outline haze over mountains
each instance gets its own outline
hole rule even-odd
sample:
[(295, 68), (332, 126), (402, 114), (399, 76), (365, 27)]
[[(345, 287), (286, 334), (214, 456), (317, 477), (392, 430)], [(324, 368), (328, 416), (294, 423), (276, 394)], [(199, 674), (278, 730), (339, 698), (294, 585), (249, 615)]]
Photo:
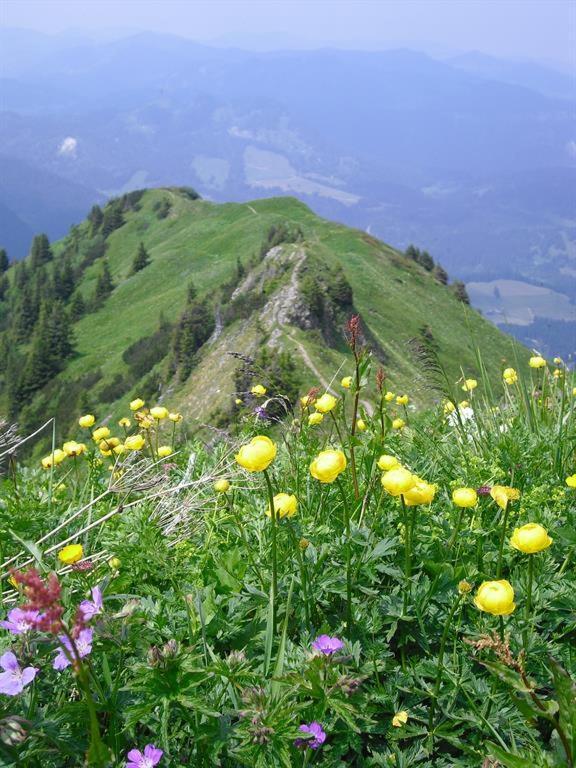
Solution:
[(105, 42), (1, 29), (2, 68), (0, 82), (0, 241), (17, 259), (27, 253), (33, 232), (45, 231), (54, 239), (85, 216), (92, 203), (139, 187), (165, 185), (193, 185), (205, 199), (239, 201), (279, 194), (295, 195), (324, 216), (362, 228), (402, 249), (412, 242), (430, 251), (452, 276), (468, 281), (472, 298), (491, 319), (504, 324), (527, 343), (567, 354), (574, 350), (576, 335), (576, 138), (574, 77), (534, 63), (509, 62), (473, 52), (441, 61), (410, 50), (368, 52), (329, 50), (258, 53), (204, 46), (173, 36), (142, 33)]

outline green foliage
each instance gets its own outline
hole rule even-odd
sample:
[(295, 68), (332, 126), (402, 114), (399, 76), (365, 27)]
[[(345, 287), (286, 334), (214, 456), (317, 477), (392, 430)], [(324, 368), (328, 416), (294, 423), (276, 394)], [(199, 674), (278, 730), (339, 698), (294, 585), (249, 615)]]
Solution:
[(177, 323), (174, 331), (172, 347), (174, 366), (177, 370), (180, 381), (185, 381), (194, 367), (197, 353), (205, 342), (210, 338), (215, 326), (213, 313), (207, 301), (194, 298), (196, 294), (195, 290), (191, 285), (188, 290), (188, 302), (186, 308)]
[(0, 276), (7, 271), (9, 267), (9, 261), (7, 253), (5, 249), (0, 248)]
[(150, 259), (149, 255), (143, 243), (144, 242), (140, 242), (137, 252), (132, 263), (131, 274), (134, 274), (140, 271), (150, 264)]
[(132, 380), (139, 379), (152, 370), (156, 364), (163, 360), (169, 354), (173, 330), (172, 325), (161, 319), (160, 325), (157, 331), (146, 337), (135, 342), (126, 349), (122, 356), (123, 361), (129, 366), (129, 375)]
[(113, 283), (108, 260), (104, 259), (101, 270), (97, 280), (94, 295), (93, 302), (96, 307), (99, 307), (108, 297), (114, 289), (114, 283)]
[(457, 299), (466, 305), (470, 305), (470, 300), (464, 283), (460, 281), (455, 281), (451, 287)]

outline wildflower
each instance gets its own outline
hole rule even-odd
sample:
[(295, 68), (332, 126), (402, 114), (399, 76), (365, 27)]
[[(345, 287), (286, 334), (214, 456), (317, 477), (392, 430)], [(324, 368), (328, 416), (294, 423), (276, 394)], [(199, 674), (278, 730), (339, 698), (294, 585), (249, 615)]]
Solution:
[(150, 409), (150, 414), (154, 419), (158, 420), (162, 420), (167, 418), (169, 412), (167, 408), (163, 406), (156, 406)]
[(503, 373), (503, 379), (506, 384), (510, 386), (517, 382), (518, 378), (516, 370), (513, 368), (506, 368)]
[(324, 634), (317, 637), (312, 644), (312, 648), (322, 654), (328, 656), (332, 655), (344, 648), (344, 643), (338, 637), (334, 637)]
[(310, 546), (310, 542), (307, 538), (303, 538), (299, 540), (299, 546), (300, 550), (304, 551)]
[[(292, 517), (296, 514), (298, 502), (296, 496), (292, 494), (280, 493), (275, 495), (273, 500), (274, 504), (274, 509), (277, 518)], [(272, 517), (271, 508), (269, 505), (266, 511), (266, 516)]]
[(359, 418), (361, 419), (357, 419), (356, 424), (356, 426), (357, 430), (361, 432), (366, 430), (367, 426), (363, 419)]
[(520, 491), (511, 487), (496, 485), (492, 487), (490, 494), (493, 499), (494, 499), (500, 508), (506, 509), (508, 502), (519, 499), (520, 497)]
[(547, 531), (540, 525), (536, 523), (528, 523), (521, 527), (515, 529), (510, 540), (510, 545), (521, 552), (531, 554), (539, 552), (549, 547), (554, 542), (548, 535)]
[(15, 635), (25, 634), (35, 627), (39, 614), (39, 610), (26, 610), (16, 607), (9, 612), (6, 620), (1, 621), (0, 625), (11, 633)]
[(491, 486), (485, 485), (483, 485), (476, 489), (477, 494), (480, 496), (486, 496), (490, 495), (491, 491)]
[(395, 396), (396, 396), (394, 392), (390, 391), (387, 391), (384, 396), (384, 399), (386, 402), (390, 402), (394, 400)]
[(59, 449), (55, 449), (53, 453), (45, 457), (41, 460), (41, 464), (44, 469), (49, 469), (53, 466), (57, 466), (65, 459), (67, 455), (63, 450)]
[(145, 429), (149, 429), (153, 427), (154, 425), (154, 421), (146, 416), (142, 417), (139, 417), (139, 414), (136, 414), (140, 428)]
[(131, 411), (137, 411), (141, 409), (145, 404), (145, 401), (139, 398), (137, 398), (130, 402), (129, 406)]
[(309, 748), (315, 750), (321, 747), (326, 739), (326, 735), (320, 723), (314, 721), (308, 724), (301, 724), (298, 731), (309, 735), (313, 738), (296, 739), (294, 743), (297, 748)]
[(314, 426), (319, 424), (323, 422), (324, 416), (322, 413), (318, 412), (313, 412), (315, 413), (311, 413), (308, 417), (308, 423), (310, 426)]
[(386, 454), (380, 456), (378, 460), (377, 465), (382, 471), (386, 471), (400, 467), (401, 465), (399, 461), (395, 456), (391, 455), (384, 455)]
[(95, 422), (95, 417), (91, 414), (87, 414), (79, 418), (78, 423), (80, 427), (84, 428), (88, 428), (92, 427)]
[(143, 752), (137, 749), (130, 750), (127, 754), (128, 761), (125, 768), (154, 768), (160, 761), (163, 755), (163, 751), (151, 744), (146, 745)]
[(393, 727), (397, 727), (397, 728), (401, 727), (407, 723), (408, 719), (408, 712), (404, 710), (398, 712), (394, 715), (392, 719), (392, 723)]
[(567, 486), (571, 488), (576, 488), (576, 474), (567, 477), (565, 481)]
[(400, 496), (413, 488), (416, 483), (416, 479), (409, 470), (402, 467), (398, 467), (384, 473), (381, 478), (381, 482), (386, 491), (393, 496)]
[(478, 500), (477, 493), (473, 488), (464, 487), (455, 489), (452, 494), (452, 500), (455, 505), (462, 508), (469, 508), (475, 506)]
[(396, 430), (400, 430), (404, 428), (405, 424), (404, 420), (400, 418), (397, 418), (392, 421), (392, 428)]
[(265, 395), (267, 391), (266, 387), (265, 387), (261, 384), (257, 384), (253, 386), (252, 386), (250, 392), (251, 390), (251, 394), (257, 397), (260, 397)]
[(320, 452), (310, 465), (310, 472), (313, 477), (323, 483), (331, 483), (346, 469), (347, 463), (346, 458), (343, 451), (330, 449)]
[(0, 657), (0, 667), (4, 670), (0, 675), (0, 693), (10, 696), (14, 696), (19, 694), (23, 691), (24, 687), (33, 681), (39, 670), (34, 667), (28, 667), (21, 669), (16, 656), (10, 650)]
[(111, 569), (117, 571), (121, 566), (121, 560), (117, 557), (113, 557), (109, 559), (108, 564)]
[(80, 603), (79, 608), (85, 622), (89, 621), (91, 619), (96, 615), (102, 612), (103, 608), (102, 590), (97, 586), (91, 590), (92, 600), (85, 600)]
[(466, 580), (461, 580), (458, 584), (458, 591), (460, 595), (468, 594), (472, 589), (472, 585)]
[(17, 585), (22, 588), (27, 600), (26, 604), (21, 607), (25, 611), (39, 611), (40, 615), (36, 617), (35, 626), (37, 630), (55, 634), (61, 631), (62, 625), (61, 619), (64, 609), (61, 603), (61, 588), (58, 578), (55, 573), (49, 574), (45, 581), (40, 576), (36, 569), (32, 568), (25, 572), (13, 571), (12, 576)]
[(227, 479), (223, 478), (218, 480), (214, 484), (214, 490), (218, 493), (225, 493), (230, 489), (230, 483)]
[(129, 428), (131, 425), (131, 421), (127, 417), (123, 417), (118, 421), (118, 425), (123, 428)]
[(302, 408), (306, 408), (314, 404), (316, 398), (312, 395), (308, 394), (303, 396), (300, 399), (300, 403)]
[(507, 580), (484, 581), (478, 589), (474, 601), (475, 604), (478, 609), (496, 616), (502, 616), (511, 614), (515, 609), (513, 588)]
[(341, 379), (341, 386), (346, 389), (350, 388), (352, 384), (353, 378), (352, 376), (347, 376)]
[(110, 428), (103, 426), (96, 429), (92, 434), (93, 441), (97, 443), (102, 440), (110, 436)]
[(415, 477), (416, 482), (414, 486), (403, 494), (404, 496), (404, 500), (407, 506), (415, 506), (423, 504), (429, 504), (433, 501), (436, 491), (436, 487), (434, 484), (430, 484), (420, 478)]
[(477, 389), (478, 384), (477, 380), (473, 379), (465, 379), (462, 386), (462, 390), (468, 392), (472, 392), (476, 387)]
[(269, 416), (264, 406), (257, 405), (254, 409), (254, 413), (258, 419), (269, 420)]
[(542, 368), (546, 366), (546, 361), (541, 355), (536, 355), (529, 358), (529, 367), (536, 369)]
[(572, 395), (575, 396), (576, 396), (576, 388), (575, 386), (572, 390)]
[(85, 452), (87, 446), (83, 443), (79, 443), (75, 441), (68, 441), (63, 444), (63, 450), (66, 455), (70, 457), (78, 456)]
[(171, 446), (165, 445), (164, 446), (160, 446), (158, 449), (158, 457), (163, 458), (170, 456), (173, 452), (173, 450)]
[(240, 398), (235, 398), (235, 404), (237, 405), (241, 405), (242, 403), (242, 399)]
[(71, 565), (79, 561), (83, 555), (83, 548), (81, 544), (71, 544), (66, 546), (58, 552), (58, 558), (64, 565)]
[(333, 396), (328, 393), (324, 393), (321, 397), (317, 399), (314, 405), (317, 411), (324, 414), (329, 412), (333, 410), (337, 403), (337, 399)]
[(277, 450), (276, 446), (270, 438), (266, 436), (259, 435), (255, 437), (247, 444), (242, 446), (235, 458), (238, 464), (248, 471), (255, 472), (265, 471), (275, 458)]
[(169, 412), (168, 415), (168, 419), (175, 423), (179, 423), (183, 419), (182, 415), (178, 412)]
[(443, 405), (443, 410), (445, 415), (448, 415), (455, 411), (456, 407), (452, 401), (446, 400)]
[(138, 434), (127, 437), (124, 443), (124, 447), (128, 450), (132, 450), (136, 451), (140, 450), (144, 447), (145, 443), (145, 438), (141, 434)]
[[(53, 668), (57, 670), (62, 670), (70, 666), (72, 660), (76, 661), (75, 655), (71, 641), (67, 636), (63, 635), (58, 638), (60, 643), (63, 647), (59, 649), (53, 663)], [(80, 631), (74, 642), (79, 658), (83, 658), (91, 653), (92, 649), (93, 635), (93, 631), (89, 628), (85, 628)]]
[(109, 437), (100, 442), (98, 447), (102, 455), (106, 456), (110, 456), (113, 450), (121, 444), (119, 438), (113, 437)]
[(409, 397), (405, 394), (396, 397), (396, 402), (398, 405), (402, 405), (404, 406), (408, 404), (409, 402)]

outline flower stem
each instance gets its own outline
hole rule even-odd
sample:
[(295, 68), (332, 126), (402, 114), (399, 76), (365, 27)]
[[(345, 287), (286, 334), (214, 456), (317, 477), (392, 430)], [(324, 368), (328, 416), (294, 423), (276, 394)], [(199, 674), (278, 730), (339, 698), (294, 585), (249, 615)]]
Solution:
[(336, 478), (343, 504), (344, 527), (346, 540), (345, 545), (346, 573), (346, 616), (347, 626), (350, 631), (353, 623), (352, 594), (352, 581), (351, 558), (350, 514), (346, 495), (340, 478)]
[(509, 516), (510, 504), (508, 500), (505, 507), (503, 519), (500, 539), (496, 574), (496, 578), (501, 579), (503, 556), (503, 552), (504, 544), (506, 537), (508, 518)]
[(532, 604), (533, 573), (534, 569), (534, 554), (528, 554), (528, 566), (527, 585), (526, 596), (525, 615), (526, 627), (523, 634), (523, 640), (524, 648), (526, 649), (528, 637), (528, 632), (530, 623)]
[(272, 525), (272, 589), (273, 611), (273, 633), (275, 634), (276, 630), (277, 608), (278, 583), (277, 548), (277, 515), (274, 503), (274, 494), (270, 477), (268, 471), (264, 470), (264, 475), (268, 492)]
[(403, 600), (403, 613), (406, 614), (410, 591), (410, 583), (412, 566), (411, 563), (411, 534), (409, 518), (403, 494), (401, 494), (400, 497), (402, 507), (404, 531), (404, 539), (405, 543), (404, 552), (405, 556), (404, 561), (404, 569), (406, 584), (405, 584)]

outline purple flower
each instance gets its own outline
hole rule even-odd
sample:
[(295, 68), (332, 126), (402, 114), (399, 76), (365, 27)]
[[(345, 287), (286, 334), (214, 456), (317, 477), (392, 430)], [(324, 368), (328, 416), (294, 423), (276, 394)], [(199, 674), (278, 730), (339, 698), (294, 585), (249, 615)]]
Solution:
[(14, 696), (19, 694), (23, 691), (24, 687), (33, 681), (39, 669), (32, 667), (20, 668), (17, 658), (12, 652), (8, 651), (0, 657), (0, 666), (4, 670), (0, 675), (0, 693), (10, 696)]
[(126, 768), (154, 768), (159, 762), (163, 755), (163, 751), (151, 744), (145, 746), (143, 753), (137, 749), (130, 750), (127, 754), (128, 761), (126, 764)]
[(326, 635), (320, 635), (312, 644), (313, 649), (325, 655), (331, 655), (344, 648), (344, 643), (339, 638)]
[[(59, 636), (59, 642), (64, 647), (59, 650), (53, 662), (53, 668), (57, 670), (62, 670), (69, 666), (74, 655), (70, 641), (66, 636)], [(93, 633), (91, 628), (82, 629), (75, 641), (76, 648), (80, 657), (83, 658), (91, 652), (92, 648)]]
[(482, 485), (484, 486), (480, 486), (477, 490), (477, 495), (483, 496), (490, 495), (491, 490), (491, 486), (487, 485)]
[(298, 731), (312, 735), (312, 738), (302, 739), (299, 738), (294, 741), (295, 746), (300, 748), (307, 747), (314, 750), (319, 748), (325, 741), (327, 736), (320, 723), (314, 721), (308, 724), (301, 724)]
[(91, 590), (92, 597), (92, 601), (88, 600), (85, 600), (81, 602), (79, 607), (85, 621), (89, 621), (96, 615), (102, 611), (103, 607), (103, 602), (101, 589), (97, 586)]
[(260, 406), (256, 406), (254, 409), (254, 414), (256, 415), (257, 419), (268, 420), (270, 419), (269, 415), (264, 407)]
[(34, 628), (40, 612), (36, 610), (24, 610), (18, 607), (11, 610), (8, 614), (7, 620), (1, 621), (0, 625), (15, 635), (23, 634)]

